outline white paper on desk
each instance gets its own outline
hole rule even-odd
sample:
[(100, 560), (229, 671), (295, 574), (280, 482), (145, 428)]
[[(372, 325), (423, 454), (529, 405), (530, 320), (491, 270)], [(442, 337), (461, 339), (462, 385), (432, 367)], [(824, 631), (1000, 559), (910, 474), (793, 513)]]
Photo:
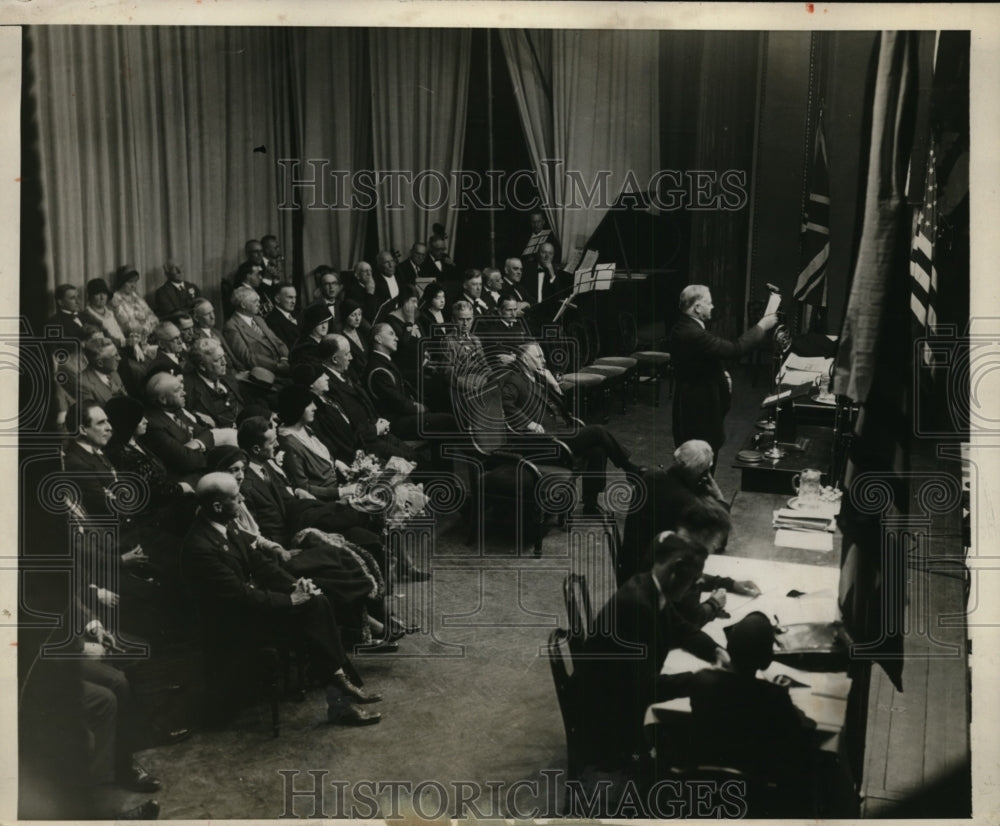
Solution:
[(800, 386), (814, 382), (818, 375), (827, 375), (794, 369), (785, 368), (780, 375), (780, 381), (782, 385), (791, 386)]
[(776, 401), (787, 397), (791, 395), (792, 390), (786, 390), (776, 394), (768, 396), (762, 401), (761, 406), (765, 406), (772, 404)]
[(769, 296), (768, 302), (765, 309), (764, 315), (770, 315), (777, 312), (781, 302), (782, 298), (779, 293), (771, 293)]
[(781, 547), (824, 552), (829, 552), (833, 550), (833, 534), (828, 532), (806, 531), (800, 531), (784, 529), (778, 529), (776, 533), (774, 542), (777, 547)]
[(833, 363), (833, 359), (820, 356), (808, 357), (801, 356), (790, 353), (783, 364), (786, 369), (804, 371), (816, 374), (821, 373), (827, 376)]

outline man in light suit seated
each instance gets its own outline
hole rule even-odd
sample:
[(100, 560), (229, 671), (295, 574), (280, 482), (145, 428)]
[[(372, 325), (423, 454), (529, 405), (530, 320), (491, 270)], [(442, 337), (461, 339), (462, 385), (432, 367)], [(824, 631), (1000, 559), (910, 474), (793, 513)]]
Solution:
[(264, 367), (279, 376), (287, 376), (289, 372), (288, 349), (282, 340), (273, 333), (260, 315), (260, 298), (256, 290), (248, 286), (235, 288), (231, 299), (235, 310), (234, 315), (224, 324), (223, 333), (235, 361), (233, 367), (237, 370), (248, 370), (255, 366)]
[(111, 339), (103, 337), (95, 337), (86, 341), (83, 346), (83, 353), (88, 366), (78, 374), (67, 373), (67, 393), (71, 398), (80, 402), (94, 401), (102, 405), (115, 396), (126, 395), (126, 390), (117, 369), (121, 360), (117, 348)]

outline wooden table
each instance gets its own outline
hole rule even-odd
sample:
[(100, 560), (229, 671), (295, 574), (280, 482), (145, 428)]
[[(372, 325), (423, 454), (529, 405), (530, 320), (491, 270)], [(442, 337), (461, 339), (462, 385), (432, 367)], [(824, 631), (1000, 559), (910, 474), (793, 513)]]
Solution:
[[(823, 474), (823, 484), (829, 484), (829, 472), (831, 464), (834, 438), (832, 428), (819, 426), (804, 426), (797, 429), (797, 439), (807, 439), (804, 450), (785, 449), (785, 455), (780, 459), (772, 461), (765, 458), (759, 463), (748, 463), (735, 459), (731, 467), (741, 470), (741, 490), (773, 493), (785, 493), (790, 497), (796, 493), (792, 485), (793, 477), (804, 469), (813, 468), (821, 470)], [(751, 435), (741, 449), (766, 450), (771, 444), (773, 435), (766, 433), (760, 440), (759, 448), (754, 442), (758, 434)]]
[(730, 557), (740, 556), (758, 559), (828, 567), (839, 566), (842, 537), (839, 529), (833, 534), (833, 551), (827, 552), (778, 547), (774, 543), (775, 531), (772, 525), (773, 511), (786, 507), (792, 495), (739, 491), (734, 496), (731, 505), (732, 530), (723, 555)]

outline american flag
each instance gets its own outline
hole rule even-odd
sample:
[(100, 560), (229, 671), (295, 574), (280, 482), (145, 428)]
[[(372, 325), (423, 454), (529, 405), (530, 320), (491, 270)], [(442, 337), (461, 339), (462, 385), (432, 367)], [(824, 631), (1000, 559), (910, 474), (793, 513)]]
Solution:
[(830, 246), (829, 212), (830, 208), (828, 165), (822, 115), (820, 115), (816, 131), (810, 189), (803, 216), (800, 239), (800, 250), (801, 266), (793, 292), (793, 298), (814, 306), (827, 306), (827, 280), (826, 275)]
[[(932, 335), (937, 322), (935, 307), (937, 293), (937, 273), (934, 263), (934, 250), (937, 233), (937, 189), (935, 144), (932, 139), (927, 164), (925, 193), (922, 207), (919, 212), (910, 255), (910, 283), (911, 287), (910, 306), (913, 317), (914, 339)], [(933, 366), (933, 352), (925, 342), (920, 350), (924, 363)]]

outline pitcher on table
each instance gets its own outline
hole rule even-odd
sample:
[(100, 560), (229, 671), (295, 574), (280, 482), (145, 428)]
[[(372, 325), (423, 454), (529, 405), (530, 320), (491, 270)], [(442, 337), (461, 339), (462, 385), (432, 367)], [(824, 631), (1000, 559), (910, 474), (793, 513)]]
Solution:
[(792, 478), (792, 485), (798, 497), (798, 505), (803, 506), (811, 506), (819, 503), (822, 492), (822, 471), (814, 469), (805, 469)]

